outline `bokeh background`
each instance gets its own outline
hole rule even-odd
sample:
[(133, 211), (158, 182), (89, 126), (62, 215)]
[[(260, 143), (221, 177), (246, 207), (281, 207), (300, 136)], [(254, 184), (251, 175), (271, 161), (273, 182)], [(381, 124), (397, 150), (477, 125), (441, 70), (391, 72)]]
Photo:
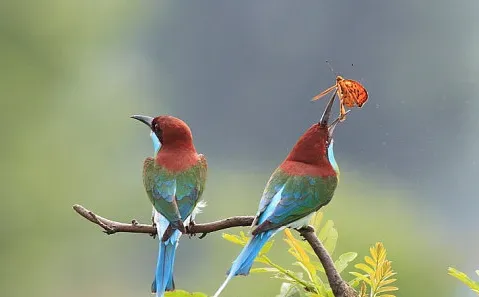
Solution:
[[(153, 153), (146, 127), (127, 118), (132, 114), (170, 114), (182, 118), (192, 127), (197, 149), (209, 159), (209, 178), (204, 197), (209, 206), (197, 221), (204, 222), (232, 215), (254, 214), (266, 180), (305, 129), (318, 120), (325, 102), (311, 103), (310, 98), (333, 83), (335, 76), (324, 62), (328, 59), (337, 73), (362, 82), (369, 90), (370, 100), (361, 110), (355, 109), (336, 131), (335, 154), (341, 169), (341, 182), (333, 201), (324, 209), (326, 217), (334, 220), (339, 234), (338, 251), (357, 251), (362, 258), (376, 241), (383, 241), (398, 273), (398, 296), (472, 296), (462, 284), (447, 275), (447, 267), (451, 265), (470, 274), (479, 267), (478, 205), (478, 141), (479, 2), (471, 0), (335, 1), (209, 1), (193, 2), (165, 1), (1, 1), (0, 6), (0, 140), (1, 183), (0, 192), (0, 296), (148, 296), (156, 259), (157, 243), (148, 236), (129, 234), (107, 236), (72, 212), (71, 206), (77, 202), (105, 216), (119, 220), (149, 222), (151, 207), (142, 187), (141, 173), (143, 159)], [(177, 288), (212, 294), (224, 279), (224, 273), (240, 248), (223, 240), (218, 232), (201, 240), (184, 238), (179, 247), (176, 269)], [(280, 281), (257, 275), (233, 280), (223, 296), (274, 296), (279, 293)], [(292, 261), (279, 235), (270, 256), (286, 266)]]

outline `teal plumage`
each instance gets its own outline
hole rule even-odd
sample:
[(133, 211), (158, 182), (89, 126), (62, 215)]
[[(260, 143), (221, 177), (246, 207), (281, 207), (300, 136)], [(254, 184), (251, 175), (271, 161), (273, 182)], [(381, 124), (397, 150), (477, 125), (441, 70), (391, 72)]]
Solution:
[[(263, 221), (259, 220), (260, 227), (254, 230), (253, 234), (265, 231), (287, 225), (305, 217), (325, 205), (329, 203), (332, 198), (337, 185), (338, 180), (336, 174), (324, 177), (316, 176), (305, 176), (289, 174), (280, 168), (274, 172), (267, 185), (260, 203), (260, 207), (256, 217), (259, 219), (264, 217)], [(274, 212), (268, 213), (264, 213), (265, 209), (271, 203), (271, 199), (279, 192), (279, 188), (281, 191), (280, 199), (275, 206)], [(268, 223), (263, 225), (267, 218)]]
[(190, 216), (193, 210), (196, 206), (205, 186), (206, 179), (207, 165), (206, 158), (202, 155), (198, 155), (198, 160), (196, 164), (182, 171), (176, 172), (168, 169), (161, 165), (155, 163), (155, 159), (151, 158), (147, 158), (144, 163), (143, 177), (144, 185), (149, 198), (155, 209), (161, 214), (166, 217), (174, 229), (179, 229), (184, 232), (183, 221)]

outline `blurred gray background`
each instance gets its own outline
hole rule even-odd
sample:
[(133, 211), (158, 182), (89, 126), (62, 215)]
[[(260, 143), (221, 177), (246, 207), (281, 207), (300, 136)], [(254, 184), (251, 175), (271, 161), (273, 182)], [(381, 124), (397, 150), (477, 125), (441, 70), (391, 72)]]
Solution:
[[(341, 182), (334, 200), (324, 210), (326, 218), (334, 220), (339, 233), (338, 251), (357, 251), (362, 259), (374, 242), (383, 240), (398, 276), (399, 296), (469, 296), (466, 287), (447, 275), (446, 268), (451, 265), (470, 274), (479, 267), (478, 206), (478, 121), (476, 117), (479, 67), (479, 2), (475, 1), (286, 1), (100, 1), (67, 2), (56, 0), (34, 2), (10, 1), (0, 2), (0, 113), (1, 135), (0, 270), (0, 294), (7, 296), (148, 296), (156, 259), (157, 243), (147, 236), (128, 234), (105, 236), (97, 227), (79, 218), (70, 208), (77, 202), (109, 218), (149, 222), (151, 207), (142, 187), (141, 173), (143, 159), (153, 153), (147, 129), (127, 117), (132, 114), (170, 114), (184, 119), (192, 128), (197, 149), (209, 158), (209, 178), (204, 196), (210, 206), (198, 218), (199, 223), (232, 215), (254, 214), (266, 180), (303, 132), (320, 117), (325, 102), (310, 103), (311, 97), (334, 83), (335, 75), (324, 61), (329, 60), (336, 73), (361, 82), (369, 91), (369, 102), (361, 109), (353, 109), (346, 122), (335, 131), (335, 155), (341, 169)], [(213, 294), (240, 248), (222, 240), (219, 232), (201, 240), (184, 237), (179, 248), (176, 269), (177, 288)], [(280, 281), (260, 275), (234, 279), (222, 296), (274, 296), (279, 293)], [(271, 255), (286, 267), (292, 262), (279, 235)]]

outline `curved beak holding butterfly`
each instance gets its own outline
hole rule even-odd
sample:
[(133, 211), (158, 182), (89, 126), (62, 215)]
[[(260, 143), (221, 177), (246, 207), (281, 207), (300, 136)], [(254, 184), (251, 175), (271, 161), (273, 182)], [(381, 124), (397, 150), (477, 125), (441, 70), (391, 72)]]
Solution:
[(342, 119), (344, 115), (348, 114), (349, 110), (342, 116), (340, 114), (332, 123), (328, 125), (328, 122), (330, 117), (336, 94), (338, 94), (334, 92), (329, 101), (324, 111), (319, 124), (321, 126), (326, 126), (328, 129), (328, 135), (329, 137), (327, 147), (327, 153), (328, 159), (331, 165), (339, 178), (339, 167), (335, 159), (334, 154), (333, 146), (334, 146), (333, 134), (338, 123), (342, 122)]
[[(332, 141), (332, 139), (335, 128), (339, 122), (341, 122), (342, 117), (341, 115), (337, 118), (330, 124), (328, 125), (332, 109), (337, 92), (334, 92), (331, 97), (327, 105), (326, 106), (319, 123), (322, 126), (327, 126), (328, 128), (329, 136)], [(344, 114), (344, 115), (348, 114), (349, 110)]]

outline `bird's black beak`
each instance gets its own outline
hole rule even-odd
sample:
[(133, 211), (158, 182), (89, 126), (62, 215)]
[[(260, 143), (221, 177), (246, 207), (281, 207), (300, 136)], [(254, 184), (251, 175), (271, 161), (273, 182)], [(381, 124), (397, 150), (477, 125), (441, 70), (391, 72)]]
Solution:
[(137, 120), (145, 124), (152, 129), (152, 123), (154, 119), (155, 118), (147, 116), (141, 115), (133, 115), (129, 117)]
[[(333, 136), (334, 130), (338, 123), (340, 123), (340, 117), (336, 118), (328, 127), (328, 122), (329, 120), (336, 95), (336, 92), (334, 92), (327, 105), (324, 111), (320, 121), (320, 125), (323, 126), (327, 126), (330, 138), (334, 137)], [(346, 113), (346, 114), (349, 113), (349, 109)]]
[(336, 92), (333, 92), (333, 94), (328, 103), (324, 111), (319, 123), (322, 126), (327, 126), (330, 116), (333, 104), (334, 104), (334, 100), (336, 96)]

